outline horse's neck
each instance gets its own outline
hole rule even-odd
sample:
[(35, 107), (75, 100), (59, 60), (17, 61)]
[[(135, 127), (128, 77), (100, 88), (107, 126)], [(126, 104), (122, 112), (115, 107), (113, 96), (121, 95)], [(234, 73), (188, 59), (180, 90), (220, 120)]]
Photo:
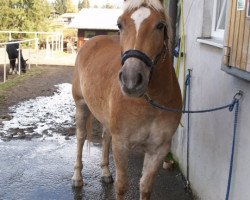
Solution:
[(175, 78), (174, 67), (173, 69), (171, 58), (169, 58), (164, 61), (164, 62), (160, 60), (158, 64), (159, 65), (156, 65), (152, 73), (152, 76), (149, 85), (148, 94), (150, 98), (160, 103), (162, 103), (166, 104), (174, 98), (173, 96), (174, 84), (176, 83)]

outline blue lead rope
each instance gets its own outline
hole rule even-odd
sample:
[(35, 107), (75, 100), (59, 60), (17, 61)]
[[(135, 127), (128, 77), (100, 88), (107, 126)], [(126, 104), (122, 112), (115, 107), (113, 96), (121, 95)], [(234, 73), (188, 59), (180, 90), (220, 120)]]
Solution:
[[(234, 98), (233, 99), (232, 103), (228, 104), (227, 105), (214, 108), (208, 109), (191, 111), (189, 110), (184, 110), (169, 108), (165, 106), (159, 104), (155, 102), (146, 95), (144, 95), (145, 100), (152, 106), (156, 108), (158, 108), (162, 110), (170, 112), (183, 113), (183, 114), (188, 113), (194, 114), (199, 113), (205, 113), (217, 111), (222, 110), (228, 108), (230, 112), (233, 111), (235, 105), (238, 100), (235, 96), (242, 95), (241, 92), (237, 92), (239, 93), (236, 93)], [(184, 107), (185, 109), (185, 106)]]
[(227, 189), (226, 194), (226, 196), (225, 200), (229, 200), (230, 191), (231, 185), (232, 173), (234, 157), (235, 146), (236, 134), (237, 127), (238, 121), (239, 104), (239, 100), (237, 100), (235, 104), (236, 105), (235, 109), (234, 120), (233, 137), (232, 144), (231, 154), (230, 163), (228, 179)]
[[(227, 187), (226, 196), (225, 200), (229, 200), (230, 191), (231, 187), (231, 183), (233, 166), (234, 156), (235, 146), (236, 134), (238, 119), (239, 105), (239, 101), (243, 95), (243, 91), (240, 91), (235, 94), (231, 103), (224, 106), (208, 109), (192, 111), (188, 110), (190, 109), (190, 90), (191, 80), (190, 69), (189, 72), (187, 76), (186, 77), (185, 85), (184, 98), (184, 103), (183, 108), (182, 110), (178, 109), (169, 108), (163, 105), (161, 105), (153, 101), (148, 95), (144, 95), (145, 100), (153, 107), (169, 112), (183, 113), (187, 113), (188, 115), (188, 120), (187, 135), (188, 133), (187, 140), (187, 182), (186, 189), (188, 190), (190, 189), (189, 174), (189, 150), (190, 120), (190, 114), (199, 113), (204, 113), (217, 111), (222, 110), (228, 108), (231, 113), (235, 108), (234, 118), (233, 137), (232, 143), (231, 154), (229, 170), (228, 180)], [(188, 107), (186, 111), (186, 108), (186, 101), (188, 101)], [(188, 100), (186, 99), (186, 95), (188, 89)]]

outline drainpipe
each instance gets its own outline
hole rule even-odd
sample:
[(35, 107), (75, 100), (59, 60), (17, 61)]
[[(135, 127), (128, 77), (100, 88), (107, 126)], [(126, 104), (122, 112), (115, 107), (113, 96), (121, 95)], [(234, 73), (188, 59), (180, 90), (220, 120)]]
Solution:
[(171, 51), (172, 53), (175, 47), (176, 39), (176, 27), (178, 8), (178, 1), (180, 0), (170, 0), (169, 3), (169, 14), (171, 21), (172, 28), (173, 32), (173, 36), (174, 42), (172, 44), (172, 51)]

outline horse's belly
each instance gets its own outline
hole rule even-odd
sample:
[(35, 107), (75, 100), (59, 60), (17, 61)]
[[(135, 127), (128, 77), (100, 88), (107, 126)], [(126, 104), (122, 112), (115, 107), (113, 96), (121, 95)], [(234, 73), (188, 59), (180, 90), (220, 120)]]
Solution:
[(108, 114), (107, 107), (107, 101), (105, 98), (104, 92), (99, 90), (100, 86), (99, 88), (93, 87), (93, 85), (91, 86), (86, 86), (88, 87), (84, 89), (83, 96), (85, 100), (85, 101), (89, 108), (91, 112), (95, 117), (98, 121), (99, 121), (104, 125), (108, 124), (107, 123), (107, 112)]
[(115, 85), (119, 86), (118, 77), (118, 72), (120, 68), (119, 41), (111, 37), (97, 37), (90, 40), (85, 44), (83, 46), (78, 55), (78, 62), (79, 74), (78, 74), (80, 81), (82, 94), (89, 108), (95, 117), (103, 124), (107, 124), (109, 112), (109, 99), (111, 88)]

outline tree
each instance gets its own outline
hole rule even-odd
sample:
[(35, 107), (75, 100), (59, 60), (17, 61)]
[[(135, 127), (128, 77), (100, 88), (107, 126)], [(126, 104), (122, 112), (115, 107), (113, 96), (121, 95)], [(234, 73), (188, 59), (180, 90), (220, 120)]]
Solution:
[(29, 31), (47, 31), (49, 28), (49, 22), (50, 12), (51, 8), (50, 8), (48, 3), (47, 0), (6, 0), (4, 1), (0, 1), (0, 11), (1, 9), (0, 16), (0, 26), (2, 30), (8, 30)]
[(105, 4), (101, 7), (104, 8), (113, 9), (114, 8), (114, 4), (113, 6), (112, 4), (108, 2), (108, 3)]
[(65, 13), (66, 11), (66, 9), (65, 0), (55, 0), (54, 5), (54, 7), (55, 11), (61, 14)]
[(72, 2), (72, 0), (55, 0), (54, 4), (54, 8), (57, 12), (61, 14), (66, 13), (73, 13), (75, 12), (75, 8)]
[(90, 6), (89, 0), (81, 0), (83, 1), (79, 0), (78, 5), (78, 10), (81, 10), (83, 8), (89, 8)]
[(66, 6), (66, 12), (69, 13), (75, 13), (76, 11), (76, 9), (72, 1), (73, 0), (66, 0), (65, 4)]

